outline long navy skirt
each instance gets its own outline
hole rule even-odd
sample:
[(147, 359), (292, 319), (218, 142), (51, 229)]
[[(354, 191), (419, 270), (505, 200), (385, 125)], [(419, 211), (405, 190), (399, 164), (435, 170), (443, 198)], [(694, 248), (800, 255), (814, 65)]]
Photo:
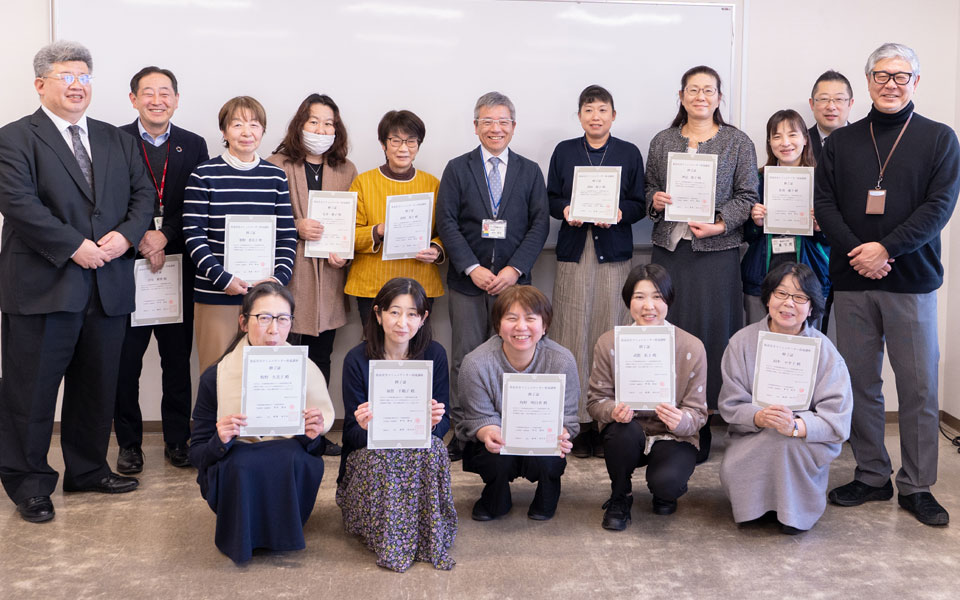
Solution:
[(253, 549), (259, 548), (280, 551), (302, 550), (305, 546), (303, 528), (314, 506), (324, 470), (323, 460), (306, 452), (300, 442), (295, 439), (282, 439), (251, 444), (235, 442), (224, 458), (210, 466), (206, 471), (208, 493), (206, 500), (217, 516), (215, 543), (219, 550), (238, 563), (250, 560)]

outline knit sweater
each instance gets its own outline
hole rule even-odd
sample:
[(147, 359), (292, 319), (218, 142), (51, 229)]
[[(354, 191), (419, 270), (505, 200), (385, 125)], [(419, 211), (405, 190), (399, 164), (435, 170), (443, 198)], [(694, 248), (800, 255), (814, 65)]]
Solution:
[(355, 256), (346, 280), (345, 294), (373, 299), (387, 281), (396, 277), (407, 277), (418, 281), (424, 288), (428, 297), (442, 296), (444, 292), (437, 264), (429, 264), (413, 259), (406, 259), (386, 261), (382, 260), (382, 243), (374, 243), (372, 232), (375, 226), (386, 221), (386, 196), (425, 193), (431, 193), (434, 197), (434, 211), (431, 229), (432, 233), (431, 243), (444, 248), (436, 232), (436, 194), (440, 181), (431, 174), (418, 170), (412, 180), (400, 181), (386, 177), (378, 168), (359, 174), (349, 189), (358, 193), (357, 203)]
[[(952, 128), (914, 113), (913, 102), (896, 114), (885, 114), (873, 108), (866, 118), (832, 133), (824, 148), (815, 175), (815, 214), (831, 245), (830, 277), (837, 291), (881, 290), (898, 293), (926, 293), (938, 289), (943, 281), (940, 236), (954, 209), (960, 189), (960, 145)], [(850, 266), (847, 254), (854, 248), (865, 242), (879, 242), (895, 261), (889, 274), (878, 280), (862, 277)], [(865, 215), (867, 191), (876, 188), (879, 169), (877, 153), (884, 161), (911, 112), (913, 117), (887, 166), (881, 187), (887, 191), (884, 215)], [(875, 149), (869, 133), (872, 122), (877, 145)]]
[(459, 400), (462, 417), (455, 424), (457, 437), (463, 441), (477, 441), (476, 434), (480, 428), (490, 425), (501, 426), (503, 373), (562, 374), (566, 375), (563, 423), (572, 440), (579, 432), (578, 413), (580, 386), (576, 362), (570, 351), (554, 341), (544, 337), (538, 342), (532, 362), (522, 371), (514, 370), (503, 351), (503, 339), (498, 335), (494, 335), (463, 358), (459, 374)]
[[(732, 126), (721, 126), (716, 135), (698, 145), (698, 154), (715, 154), (718, 158), (715, 204), (715, 211), (723, 220), (726, 226), (725, 233), (705, 238), (692, 238), (693, 251), (718, 251), (739, 247), (743, 239), (742, 225), (749, 218), (751, 206), (758, 201), (757, 190), (758, 185), (756, 153), (753, 143), (745, 133)], [(664, 213), (653, 210), (653, 196), (657, 191), (666, 191), (667, 177), (667, 161), (669, 152), (687, 152), (688, 139), (682, 136), (680, 127), (672, 127), (657, 134), (651, 142), (647, 157), (646, 186), (647, 214), (654, 223), (651, 239), (655, 245), (668, 248), (673, 228), (683, 223), (664, 221)]]
[(286, 177), (282, 169), (262, 160), (253, 169), (242, 171), (228, 165), (220, 155), (197, 166), (191, 175), (184, 193), (183, 227), (186, 250), (197, 269), (194, 287), (194, 300), (201, 304), (238, 305), (242, 303), (242, 295), (228, 296), (225, 291), (233, 279), (233, 275), (224, 269), (225, 224), (227, 215), (277, 215), (273, 276), (284, 286), (291, 277), (296, 244), (296, 229), (293, 221)]

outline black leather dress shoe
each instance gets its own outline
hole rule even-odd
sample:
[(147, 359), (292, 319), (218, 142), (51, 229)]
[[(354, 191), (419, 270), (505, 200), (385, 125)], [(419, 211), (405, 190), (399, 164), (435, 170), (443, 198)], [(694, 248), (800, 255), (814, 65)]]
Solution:
[(936, 500), (930, 492), (917, 492), (917, 493), (906, 495), (898, 494), (898, 502), (900, 506), (910, 512), (922, 523), (932, 526), (946, 526), (949, 522), (949, 517), (948, 513)]
[(117, 472), (124, 474), (133, 474), (141, 472), (143, 468), (144, 460), (142, 451), (140, 447), (134, 447), (132, 448), (120, 448), (117, 461)]
[(478, 499), (475, 503), (472, 510), (471, 516), (473, 520), (483, 522), (494, 520), (495, 518), (483, 505), (481, 500)]
[(164, 455), (170, 462), (172, 466), (180, 468), (189, 467), (190, 463), (186, 445), (166, 445), (164, 451)]
[(49, 496), (36, 496), (24, 500), (17, 505), (17, 509), (23, 519), (29, 522), (36, 523), (46, 522), (53, 519), (55, 515), (54, 507)]
[(836, 505), (848, 507), (857, 506), (869, 501), (883, 501), (891, 499), (893, 495), (893, 489), (892, 482), (888, 480), (884, 486), (879, 487), (871, 486), (857, 480), (854, 480), (849, 483), (835, 488), (829, 492), (828, 497), (829, 501)]
[(140, 482), (136, 478), (123, 476), (113, 473), (109, 473), (94, 484), (86, 486), (68, 486), (65, 482), (64, 487), (64, 492), (83, 492), (88, 491), (113, 494), (130, 492), (136, 490)]

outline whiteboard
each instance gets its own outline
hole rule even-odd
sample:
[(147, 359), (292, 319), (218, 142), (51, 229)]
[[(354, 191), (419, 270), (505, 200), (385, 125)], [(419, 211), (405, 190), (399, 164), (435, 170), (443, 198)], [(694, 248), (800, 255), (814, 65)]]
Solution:
[[(440, 177), (447, 161), (478, 146), (472, 122), (475, 100), (492, 89), (509, 95), (517, 108), (517, 126), (511, 149), (539, 163), (546, 177), (551, 152), (559, 141), (583, 134), (576, 115), (579, 92), (589, 84), (600, 84), (612, 93), (618, 113), (612, 134), (638, 145), (645, 158), (651, 137), (669, 125), (677, 110), (680, 75), (691, 66), (706, 64), (718, 70), (724, 85), (723, 118), (734, 123), (736, 67), (735, 4), (489, 0), (334, 1), (330, 0), (53, 0), (53, 38), (81, 41), (94, 57), (94, 96), (88, 115), (118, 125), (131, 122), (138, 116), (128, 100), (130, 76), (150, 64), (171, 69), (178, 77), (181, 99), (173, 122), (205, 137), (212, 155), (222, 151), (216, 115), (225, 101), (236, 95), (252, 95), (266, 107), (268, 122), (260, 152), (266, 158), (279, 143), (297, 106), (310, 92), (327, 93), (338, 103), (350, 140), (350, 158), (361, 172), (384, 163), (375, 128), (387, 110), (406, 108), (418, 114), (426, 123), (426, 135), (415, 166)], [(650, 222), (645, 219), (635, 226), (635, 243), (649, 244)], [(559, 223), (553, 219), (548, 246), (554, 246)]]

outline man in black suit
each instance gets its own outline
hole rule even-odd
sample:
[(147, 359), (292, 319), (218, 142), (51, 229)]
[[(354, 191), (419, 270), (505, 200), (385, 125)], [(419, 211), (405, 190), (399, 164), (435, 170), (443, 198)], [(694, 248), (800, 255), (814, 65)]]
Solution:
[(819, 76), (812, 89), (809, 104), (816, 122), (809, 130), (810, 139), (815, 160), (819, 161), (823, 145), (827, 137), (837, 129), (848, 124), (849, 113), (854, 102), (852, 88), (849, 81), (844, 75), (834, 70), (828, 70)]
[(185, 256), (182, 229), (183, 195), (187, 180), (196, 165), (209, 159), (205, 141), (198, 135), (172, 125), (171, 119), (178, 106), (179, 98), (177, 79), (171, 71), (148, 65), (131, 78), (129, 98), (139, 114), (138, 120), (119, 128), (134, 137), (154, 187), (153, 220), (138, 247), (138, 256), (149, 260), (152, 272), (160, 271), (168, 255), (181, 254), (183, 282), (183, 323), (133, 327), (127, 324), (119, 367), (114, 425), (119, 449), (116, 471), (126, 474), (138, 473), (143, 469), (142, 434), (142, 418), (139, 402), (139, 386), (143, 357), (152, 336), (156, 336), (162, 371), (161, 418), (165, 445), (164, 454), (175, 467), (188, 467), (187, 442), (190, 436), (191, 384), (190, 374), (193, 312), (192, 290), (194, 275), (193, 261)]
[(47, 462), (60, 381), (65, 380), (61, 419), (61, 444), (65, 466), (63, 491), (132, 492), (138, 485), (137, 479), (113, 474), (105, 461), (116, 389), (116, 372), (127, 317), (134, 307), (133, 252), (149, 223), (153, 192), (133, 140), (113, 126), (85, 117), (91, 97), (91, 56), (87, 49), (77, 43), (59, 41), (42, 48), (34, 58), (35, 84), (42, 108), (0, 129), (0, 211), (5, 217), (0, 245), (0, 309), (2, 313), (2, 364), (4, 377), (0, 386), (0, 480), (25, 521), (40, 522), (54, 518), (51, 497), (59, 475)]
[[(549, 211), (543, 174), (538, 164), (508, 149), (516, 124), (516, 110), (509, 98), (497, 92), (489, 92), (478, 99), (474, 111), (475, 132), (480, 140), (480, 147), (449, 161), (442, 176), (437, 199), (437, 229), (450, 260), (447, 276), (450, 321), (454, 331), (451, 367), (451, 387), (452, 393), (451, 426), (461, 418), (458, 375), (463, 358), (491, 335), (496, 324), (490, 323), (490, 311), (496, 295), (513, 284), (530, 284), (533, 266), (543, 247), (549, 231)], [(455, 437), (448, 448), (452, 460), (460, 459), (460, 448)]]

